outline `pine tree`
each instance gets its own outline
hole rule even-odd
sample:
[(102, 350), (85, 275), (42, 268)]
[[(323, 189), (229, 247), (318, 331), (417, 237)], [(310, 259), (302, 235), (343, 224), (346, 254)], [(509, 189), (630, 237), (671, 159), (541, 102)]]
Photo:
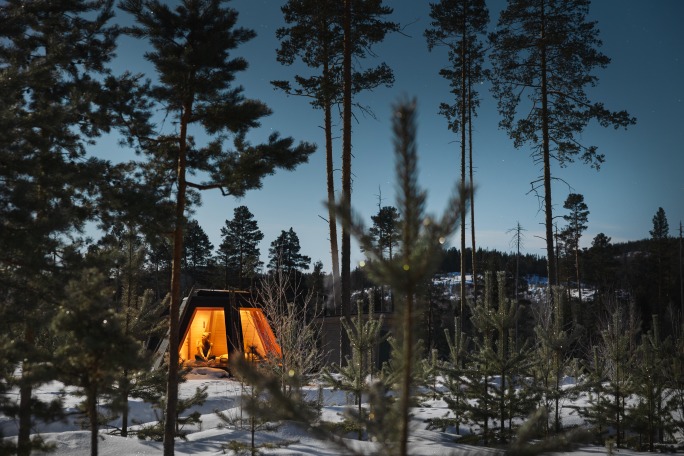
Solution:
[(564, 240), (567, 249), (572, 251), (574, 255), (575, 270), (579, 304), (577, 309), (572, 314), (576, 324), (580, 323), (579, 318), (583, 315), (581, 279), (580, 270), (580, 247), (579, 242), (583, 232), (587, 229), (587, 224), (589, 212), (588, 208), (584, 200), (584, 196), (580, 194), (570, 193), (566, 199), (563, 207), (571, 212), (563, 217), (568, 224), (561, 232), (561, 236)]
[[(505, 287), (505, 272), (497, 272), (497, 287), (495, 295), (492, 273), (488, 271), (485, 275), (485, 298), (472, 309), (473, 317), (473, 326), (484, 338), (485, 342), (480, 345), (477, 353), (473, 355), (474, 361), (480, 365), (486, 366), (484, 383), (488, 384), (488, 372), (498, 376), (499, 384), (492, 385), (491, 389), (485, 387), (483, 392), (486, 397), (477, 398), (485, 404), (485, 410), (490, 405), (488, 401), (492, 399), (491, 410), (498, 414), (499, 428), (499, 439), (503, 442), (507, 441), (511, 436), (507, 436), (505, 425), (513, 419), (509, 414), (513, 409), (514, 395), (513, 374), (522, 371), (522, 366), (528, 356), (525, 349), (518, 351), (511, 347), (511, 338), (520, 315), (520, 309), (517, 302), (507, 299)], [(485, 421), (485, 443), (487, 440), (486, 430), (488, 424)], [(479, 371), (474, 368), (473, 373), (478, 377)], [(471, 378), (471, 384), (476, 382), (477, 378)], [(496, 297), (497, 305), (493, 306)], [(485, 415), (484, 419), (489, 420)]]
[(570, 363), (571, 355), (571, 346), (578, 336), (577, 327), (570, 330), (566, 329), (565, 318), (566, 294), (562, 287), (553, 287), (554, 298), (551, 302), (553, 306), (539, 315), (535, 330), (537, 345), (534, 356), (538, 359), (534, 366), (535, 374), (535, 381), (540, 382), (541, 393), (543, 404), (547, 410), (553, 410), (554, 433), (560, 433), (562, 426), (560, 412), (562, 402), (566, 397), (575, 392), (568, 388), (562, 388), (562, 382), (567, 367)]
[[(298, 58), (309, 68), (319, 70), (317, 74), (307, 77), (300, 75), (294, 77), (296, 86), (285, 80), (271, 81), (274, 86), (288, 94), (310, 98), (314, 108), (323, 110), (326, 151), (326, 167), (327, 197), (329, 205), (328, 218), (330, 237), (335, 308), (340, 306), (340, 289), (339, 254), (336, 216), (332, 208), (335, 201), (333, 146), (333, 107), (342, 103), (343, 83), (342, 67), (339, 63), (344, 50), (343, 43), (343, 11), (340, 2), (332, 0), (290, 0), (281, 8), (287, 25), (276, 30), (276, 37), (282, 41), (278, 52), (278, 61), (285, 65), (293, 65)], [(349, 52), (362, 60), (369, 54), (372, 45), (383, 40), (386, 33), (398, 30), (397, 24), (379, 19), (392, 12), (376, 1), (356, 0), (355, 5), (356, 10), (349, 25), (355, 29), (355, 42), (359, 44)], [(394, 79), (392, 71), (383, 63), (373, 68), (367, 68), (362, 71), (351, 71), (354, 82), (349, 91), (354, 95), (364, 90), (371, 90), (382, 85), (390, 86)], [(370, 109), (357, 103), (355, 107), (368, 111)]]
[[(341, 184), (342, 196), (345, 203), (339, 210), (344, 212), (343, 218), (350, 219), (352, 165), (352, 101), (357, 79), (352, 68), (352, 59), (359, 60), (373, 54), (369, 51), (373, 45), (382, 41), (389, 32), (398, 30), (399, 25), (382, 19), (392, 13), (392, 8), (382, 4), (382, 0), (344, 0), (341, 17), (342, 29), (342, 168)], [(351, 232), (347, 229), (348, 225), (343, 223), (341, 237), (341, 296), (342, 314), (348, 318), (351, 312)], [(342, 347), (343, 353), (348, 353), (349, 347), (343, 342)], [(391, 71), (385, 65), (385, 71)], [(393, 75), (388, 76), (393, 82)]]
[[(440, 75), (449, 81), (451, 92), (457, 100), (453, 103), (440, 103), (440, 113), (446, 117), (450, 129), (456, 133), (460, 132), (461, 170), (460, 177), (462, 185), (466, 186), (466, 151), (469, 143), (471, 163), (470, 185), (472, 186), (472, 135), (467, 136), (467, 129), (472, 126), (472, 118), (479, 103), (478, 92), (473, 88), (484, 79), (483, 65), (485, 50), (480, 37), (484, 35), (489, 21), (489, 13), (484, 0), (442, 0), (431, 5), (432, 28), (425, 31), (429, 51), (438, 45), (447, 47), (450, 66), (440, 70)], [(465, 318), (463, 313), (466, 309), (465, 257), (466, 247), (466, 217), (461, 217), (461, 261), (460, 265), (461, 281), (460, 296), (461, 302), (460, 315)], [(473, 253), (475, 248), (473, 227)], [(471, 206), (474, 201), (471, 194)]]
[(482, 440), (485, 445), (489, 442), (490, 434), (489, 426), (490, 422), (496, 415), (497, 411), (491, 384), (493, 378), (497, 373), (493, 364), (493, 355), (495, 351), (494, 342), (495, 330), (491, 320), (487, 317), (494, 312), (494, 285), (492, 279), (492, 275), (489, 271), (485, 276), (484, 296), (472, 305), (473, 344), (474, 348), (470, 354), (465, 377), (467, 381), (467, 397), (473, 404), (466, 406), (467, 418), (475, 423), (481, 424)]
[(373, 224), (369, 229), (369, 233), (371, 240), (381, 252), (386, 252), (388, 260), (392, 260), (395, 250), (398, 246), (400, 237), (399, 225), (400, 221), (400, 215), (396, 208), (391, 206), (385, 206), (380, 209), (377, 214), (371, 217)]
[(125, 438), (128, 434), (129, 397), (150, 399), (159, 399), (149, 394), (150, 390), (157, 390), (161, 387), (159, 373), (152, 370), (152, 354), (148, 348), (150, 341), (162, 337), (168, 324), (161, 317), (169, 301), (154, 299), (154, 292), (149, 289), (142, 291), (142, 280), (145, 255), (144, 247), (133, 229), (129, 229), (125, 234), (122, 247), (118, 252), (121, 263), (121, 290), (117, 294), (119, 298), (118, 313), (122, 316), (124, 334), (133, 338), (137, 343), (137, 355), (142, 361), (142, 367), (135, 370), (123, 369), (117, 379), (116, 384), (117, 392), (112, 399), (112, 410), (121, 413), (121, 435)]
[(227, 289), (229, 285), (229, 271), (237, 271), (237, 285), (241, 290), (245, 288), (244, 280), (253, 278), (262, 264), (260, 257), (259, 242), (264, 238), (253, 215), (246, 206), (240, 206), (234, 209), (234, 216), (232, 220), (226, 220), (220, 232), (222, 241), (217, 250), (225, 269), (225, 280), (224, 285)]
[(338, 211), (341, 221), (360, 242), (370, 260), (366, 267), (369, 275), (375, 282), (388, 284), (397, 298), (397, 319), (393, 334), (401, 348), (401, 377), (399, 381), (397, 407), (398, 425), (395, 451), (401, 455), (406, 455), (409, 430), (409, 411), (411, 394), (413, 386), (413, 370), (415, 341), (414, 336), (417, 311), (417, 294), (421, 286), (430, 279), (436, 269), (442, 244), (455, 227), (459, 217), (463, 216), (463, 197), (467, 197), (467, 190), (461, 190), (461, 199), (455, 197), (449, 201), (448, 209), (439, 220), (425, 214), (426, 193), (417, 185), (417, 168), (416, 129), (416, 110), (415, 101), (396, 105), (393, 124), (398, 192), (396, 207), (402, 215), (400, 250), (392, 260), (384, 258), (382, 252), (370, 243), (367, 231), (358, 217), (347, 217), (351, 210), (344, 196)]
[(669, 230), (669, 226), (665, 212), (663, 208), (659, 207), (652, 220), (653, 225), (653, 229), (649, 231), (653, 244), (654, 255), (656, 264), (655, 271), (655, 280), (657, 288), (657, 294), (655, 298), (654, 312), (664, 316), (664, 303), (670, 296), (666, 296), (667, 290), (666, 284), (669, 282), (669, 268), (667, 267)]
[(467, 397), (465, 391), (466, 382), (464, 377), (466, 373), (466, 366), (468, 362), (468, 347), (470, 343), (470, 339), (463, 332), (460, 317), (456, 316), (454, 322), (454, 328), (453, 336), (451, 336), (448, 329), (445, 329), (446, 336), (449, 349), (449, 356), (447, 361), (442, 368), (442, 372), (445, 379), (445, 384), (447, 391), (443, 397), (453, 415), (453, 418), (445, 418), (432, 420), (431, 426), (438, 426), (444, 430), (448, 425), (454, 425), (456, 435), (461, 435), (460, 426), (464, 424), (468, 408)]
[(674, 432), (684, 433), (684, 326), (680, 326), (680, 331), (676, 334), (672, 354), (666, 361), (668, 365), (664, 372), (667, 377), (669, 389), (671, 394), (667, 402), (667, 408), (672, 411), (672, 428)]
[(499, 17), (497, 31), (490, 36), (493, 47), (491, 80), (502, 118), (500, 124), (509, 134), (517, 149), (528, 143), (532, 147), (534, 162), (542, 166), (542, 176), (534, 185), (534, 190), (541, 190), (545, 220), (546, 252), (549, 286), (556, 281), (551, 184), (552, 180), (551, 163), (553, 157), (562, 167), (578, 158), (598, 170), (605, 158), (594, 146), (584, 146), (576, 138), (593, 119), (603, 126), (626, 127), (636, 122), (626, 111), (614, 112), (607, 110), (602, 103), (589, 101), (585, 88), (595, 86), (598, 78), (592, 73), (595, 68), (604, 68), (611, 60), (599, 51), (600, 42), (595, 22), (586, 21), (590, 0), (571, 0), (560, 2), (541, 0), (514, 0), (509, 2)]
[[(231, 87), (236, 73), (246, 69), (247, 63), (243, 58), (231, 57), (230, 52), (256, 35), (252, 30), (236, 27), (237, 11), (223, 6), (220, 0), (183, 0), (174, 10), (157, 0), (123, 0), (120, 5), (123, 10), (133, 15), (137, 23), (127, 30), (134, 37), (148, 39), (154, 50), (144, 56), (155, 65), (159, 83), (148, 93), (153, 106), (161, 106), (176, 124), (174, 133), (157, 132), (156, 137), (146, 141), (144, 151), (156, 165), (159, 175), (173, 175), (175, 194), (170, 316), (169, 325), (169, 343), (171, 347), (178, 346), (178, 323), (181, 294), (180, 268), (183, 249), (183, 234), (189, 190), (220, 189), (223, 195), (242, 196), (248, 190), (261, 187), (263, 177), (272, 174), (279, 168), (290, 170), (306, 160), (315, 149), (313, 145), (305, 143), (295, 146), (293, 138), (281, 138), (278, 133), (271, 133), (266, 144), (252, 145), (245, 139), (246, 131), (259, 125), (260, 119), (272, 111), (261, 101), (245, 99), (241, 87)], [(177, 394), (178, 352), (170, 349), (164, 455), (173, 455)], [(203, 129), (210, 138), (205, 146), (197, 145), (189, 131), (194, 126)], [(197, 172), (202, 180), (196, 183), (187, 177)], [(232, 148), (226, 144), (226, 137), (234, 138)]]
[(61, 339), (55, 353), (55, 357), (58, 361), (54, 367), (58, 373), (58, 377), (67, 385), (76, 386), (85, 397), (85, 412), (88, 418), (91, 432), (91, 455), (97, 456), (99, 419), (98, 408), (98, 398), (115, 395), (114, 383), (120, 379), (121, 370), (132, 370), (143, 366), (138, 344), (125, 330), (125, 318), (115, 312), (111, 288), (106, 286), (104, 277), (96, 271), (91, 270), (85, 272), (80, 281), (72, 281), (67, 287), (66, 298), (53, 321), (52, 326)]
[(648, 445), (648, 451), (654, 452), (656, 443), (663, 443), (667, 419), (670, 413), (666, 405), (667, 367), (667, 358), (671, 355), (670, 341), (669, 337), (662, 340), (659, 327), (658, 316), (654, 314), (651, 330), (643, 336), (635, 354), (634, 385), (634, 392), (638, 397), (638, 404), (630, 409), (629, 418), (634, 424), (633, 428), (641, 434), (645, 434)]
[[(373, 432), (369, 429), (365, 429), (365, 425), (369, 420), (369, 415), (363, 412), (363, 395), (369, 391), (370, 387), (369, 381), (376, 372), (373, 357), (373, 350), (384, 338), (381, 334), (383, 323), (383, 317), (374, 315), (373, 311), (369, 312), (367, 319), (363, 314), (362, 300), (357, 303), (357, 312), (355, 317), (349, 320), (342, 318), (341, 323), (343, 328), (346, 333), (352, 348), (351, 356), (346, 359), (344, 364), (332, 370), (324, 370), (324, 379), (335, 388), (352, 394), (354, 398), (354, 404), (357, 408), (355, 413), (350, 414), (348, 418), (351, 428), (357, 431), (359, 440), (362, 439), (364, 431)], [(370, 428), (374, 427), (369, 423)]]
[(607, 398), (605, 404), (599, 404), (601, 413), (605, 413), (607, 418), (607, 424), (615, 429), (615, 443), (618, 448), (623, 445), (625, 410), (625, 400), (632, 392), (632, 384), (633, 380), (632, 371), (636, 347), (635, 341), (640, 324), (635, 318), (632, 308), (629, 316), (622, 308), (617, 308), (612, 311), (601, 333), (601, 341), (599, 347), (599, 354), (605, 361), (606, 365), (605, 369), (607, 382), (606, 392)]
[(309, 269), (311, 258), (305, 255), (300, 254), (301, 246), (300, 248), (299, 239), (292, 227), (288, 231), (282, 230), (280, 235), (272, 242), (269, 251), (269, 256), (270, 260), (268, 266), (271, 270), (277, 272), (282, 271), (288, 274), (297, 271)]
[[(115, 83), (106, 66), (112, 57), (118, 30), (107, 24), (113, 15), (112, 2), (91, 2), (87, 1), (55, 2), (42, 0), (30, 2), (4, 2), (0, 8), (0, 65), (3, 75), (0, 85), (0, 182), (0, 220), (0, 277), (4, 305), (0, 307), (2, 326), (0, 333), (0, 357), (13, 374), (0, 380), (11, 382), (2, 387), (18, 386), (20, 392), (16, 403), (9, 404), (7, 415), (17, 420), (19, 429), (16, 450), (19, 455), (28, 455), (35, 446), (30, 437), (33, 419), (53, 419), (59, 408), (39, 402), (32, 390), (55, 375), (41, 368), (51, 362), (51, 350), (41, 344), (46, 340), (45, 322), (51, 318), (58, 303), (62, 298), (65, 284), (77, 273), (83, 241), (78, 231), (93, 214), (94, 199), (107, 177), (107, 166), (99, 160), (86, 156), (86, 144), (116, 124), (111, 112), (113, 98), (107, 84)], [(21, 377), (13, 377), (17, 367), (21, 367)]]
[(184, 230), (183, 249), (183, 266), (192, 272), (197, 273), (198, 268), (205, 266), (210, 262), (213, 246), (206, 233), (196, 220), (190, 219), (186, 225)]

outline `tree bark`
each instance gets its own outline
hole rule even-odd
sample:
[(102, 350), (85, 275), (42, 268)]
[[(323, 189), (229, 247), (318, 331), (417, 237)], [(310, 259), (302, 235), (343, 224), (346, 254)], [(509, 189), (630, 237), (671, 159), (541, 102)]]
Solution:
[[(344, 0), (344, 19), (343, 23), (344, 33), (343, 78), (344, 82), (343, 95), (343, 136), (342, 167), (342, 193), (345, 204), (344, 211), (349, 216), (351, 201), (351, 121), (352, 117), (351, 108), (352, 86), (351, 55), (352, 51), (351, 24), (352, 0)], [(350, 264), (350, 250), (351, 242), (349, 229), (343, 226), (342, 231), (341, 291), (342, 316), (349, 319), (351, 311), (351, 287)], [(341, 331), (343, 337), (341, 359), (350, 354), (349, 342), (343, 332)]]
[(183, 230), (185, 221), (186, 191), (187, 186), (186, 177), (187, 128), (190, 118), (192, 103), (187, 101), (184, 105), (184, 111), (181, 118), (177, 172), (177, 186), (178, 184), (175, 219), (175, 228), (173, 234), (173, 247), (171, 285), (171, 299), (169, 315), (169, 360), (167, 382), (167, 400), (165, 417), (163, 451), (164, 456), (174, 456), (178, 395), (179, 349), (179, 317), (181, 297), (181, 262), (183, 250)]
[(333, 286), (333, 307), (337, 312), (341, 304), (340, 289), (340, 274), (338, 237), (337, 230), (336, 215), (334, 207), (335, 203), (333, 150), (332, 137), (332, 125), (331, 102), (328, 94), (329, 74), (329, 68), (327, 59), (324, 64), (323, 75), (326, 93), (326, 97), (324, 109), (324, 123), (326, 147), (326, 164), (327, 186), (329, 235), (330, 239)]
[(553, 295), (551, 291), (551, 285), (558, 285), (556, 274), (556, 270), (554, 248), (553, 225), (551, 176), (549, 124), (548, 117), (548, 102), (547, 67), (545, 36), (545, 15), (543, 2), (542, 1), (541, 12), (541, 37), (540, 52), (541, 56), (540, 69), (541, 75), (542, 143), (543, 165), (544, 204), (547, 258), (548, 290), (548, 298), (551, 303), (553, 300)]

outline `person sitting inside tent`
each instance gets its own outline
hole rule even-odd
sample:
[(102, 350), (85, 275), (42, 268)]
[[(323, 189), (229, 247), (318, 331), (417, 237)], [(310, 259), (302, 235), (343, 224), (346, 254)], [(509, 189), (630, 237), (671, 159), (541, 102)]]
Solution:
[(206, 361), (213, 360), (217, 357), (211, 354), (213, 344), (209, 340), (211, 333), (209, 332), (203, 332), (201, 338), (197, 343), (197, 347), (195, 357), (195, 361)]

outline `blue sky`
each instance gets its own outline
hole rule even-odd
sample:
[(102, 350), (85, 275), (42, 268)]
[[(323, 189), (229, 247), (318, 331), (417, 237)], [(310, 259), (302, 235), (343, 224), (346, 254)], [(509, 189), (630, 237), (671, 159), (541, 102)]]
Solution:
[[(604, 102), (610, 110), (627, 110), (638, 122), (627, 130), (606, 129), (593, 125), (578, 137), (584, 145), (596, 145), (607, 157), (599, 172), (579, 162), (552, 172), (563, 181), (553, 183), (554, 215), (563, 215), (563, 203), (569, 192), (582, 193), (590, 211), (588, 226), (580, 244), (587, 247), (600, 231), (617, 242), (647, 238), (658, 206), (665, 209), (672, 236), (678, 235), (679, 222), (684, 220), (684, 33), (680, 22), (684, 14), (684, 1), (664, 0), (652, 3), (639, 0), (595, 0), (590, 9), (590, 18), (597, 21), (604, 53), (613, 60), (606, 69), (598, 70), (599, 85), (589, 92), (591, 100)], [(292, 227), (299, 237), (303, 254), (324, 263), (324, 270), (330, 272), (329, 245), (324, 202), (326, 192), (322, 112), (312, 109), (306, 99), (287, 96), (271, 87), (270, 80), (290, 78), (307, 70), (299, 66), (284, 67), (277, 63), (275, 30), (283, 24), (280, 8), (284, 0), (234, 0), (228, 4), (240, 12), (238, 25), (254, 29), (258, 37), (235, 51), (249, 61), (249, 70), (237, 76), (246, 96), (264, 101), (274, 110), (251, 135), (253, 143), (265, 138), (272, 131), (319, 144), (319, 149), (308, 162), (292, 172), (279, 172), (265, 179), (263, 188), (240, 199), (222, 197), (219, 192), (203, 192), (203, 203), (193, 214), (216, 247), (220, 242), (220, 229), (238, 205), (247, 205), (265, 236), (261, 246), (262, 260), (266, 262), (269, 245), (282, 231)], [(390, 122), (391, 108), (402, 96), (418, 98), (418, 140), (420, 185), (428, 191), (428, 211), (440, 215), (460, 173), (458, 137), (447, 129), (445, 119), (437, 113), (439, 102), (451, 102), (447, 83), (437, 73), (447, 63), (445, 50), (428, 51), (422, 33), (429, 25), (429, 1), (385, 1), (395, 9), (392, 19), (406, 26), (403, 35), (395, 34), (375, 48), (377, 59), (368, 61), (367, 65), (384, 61), (395, 71), (395, 86), (361, 94), (357, 100), (373, 109), (375, 118), (359, 114), (353, 128), (353, 183), (352, 206), (370, 223), (370, 216), (377, 212), (380, 193), (383, 205), (394, 205), (394, 163)], [(541, 175), (527, 148), (515, 149), (505, 133), (498, 128), (499, 116), (487, 85), (481, 87), (482, 104), (474, 125), (475, 203), (477, 246), (512, 252), (510, 230), (519, 222), (525, 230), (525, 252), (544, 255), (543, 218), (537, 198), (529, 192), (531, 182)], [(142, 47), (123, 39), (118, 62), (132, 71), (143, 71)], [(504, 5), (503, 0), (489, 1), (492, 27)], [(341, 140), (335, 142), (336, 169), (340, 167)], [(353, 246), (352, 265), (362, 259), (362, 254)], [(339, 190), (341, 173), (336, 172), (336, 185)], [(450, 245), (459, 245), (457, 233)]]

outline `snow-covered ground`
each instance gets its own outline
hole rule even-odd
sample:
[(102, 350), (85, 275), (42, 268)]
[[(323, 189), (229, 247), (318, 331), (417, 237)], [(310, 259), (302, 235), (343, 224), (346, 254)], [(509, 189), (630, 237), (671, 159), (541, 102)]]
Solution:
[[(196, 409), (203, 415), (201, 425), (186, 429), (189, 433), (187, 440), (176, 440), (175, 454), (205, 456), (212, 455), (237, 454), (228, 448), (232, 441), (249, 445), (251, 437), (247, 426), (240, 427), (242, 386), (239, 382), (225, 377), (225, 372), (218, 369), (202, 368), (194, 370), (180, 388), (180, 397), (190, 397), (198, 387), (207, 387), (208, 399), (204, 404)], [(455, 443), (455, 435), (427, 429), (426, 419), (433, 417), (441, 417), (448, 413), (447, 405), (441, 400), (425, 400), (412, 411), (413, 419), (409, 455), (440, 455), (495, 454), (494, 450)], [(260, 454), (302, 456), (345, 454), (342, 449), (329, 442), (316, 439), (303, 427), (295, 423), (281, 423), (256, 432), (256, 444), (261, 445)], [(46, 440), (57, 445), (56, 455), (88, 456), (90, 433), (80, 428), (77, 417), (67, 422), (39, 426), (38, 430)], [(100, 431), (99, 454), (120, 456), (133, 455), (162, 455), (162, 442), (140, 440), (134, 436), (126, 438), (109, 434), (107, 427)], [(324, 389), (322, 419), (328, 421), (339, 421), (348, 399), (343, 392)], [(149, 405), (133, 398), (130, 403), (130, 420), (144, 424), (155, 421), (155, 415)], [(60, 383), (51, 383), (41, 388), (37, 395), (46, 400), (60, 394), (63, 388)], [(347, 444), (361, 454), (373, 454), (377, 448), (371, 443), (349, 439)], [(0, 431), (7, 438), (16, 438), (16, 424), (0, 415)], [(581, 419), (573, 412), (571, 407), (565, 407), (563, 421), (566, 426), (580, 423)], [(584, 447), (573, 453), (579, 455), (607, 454), (607, 449), (602, 447)], [(65, 405), (73, 411), (80, 398), (71, 395), (66, 390)], [(227, 425), (215, 414), (216, 410), (235, 419), (235, 425)], [(313, 398), (318, 397), (319, 387), (313, 386), (307, 389)], [(620, 449), (618, 455), (636, 455), (632, 451)]]

